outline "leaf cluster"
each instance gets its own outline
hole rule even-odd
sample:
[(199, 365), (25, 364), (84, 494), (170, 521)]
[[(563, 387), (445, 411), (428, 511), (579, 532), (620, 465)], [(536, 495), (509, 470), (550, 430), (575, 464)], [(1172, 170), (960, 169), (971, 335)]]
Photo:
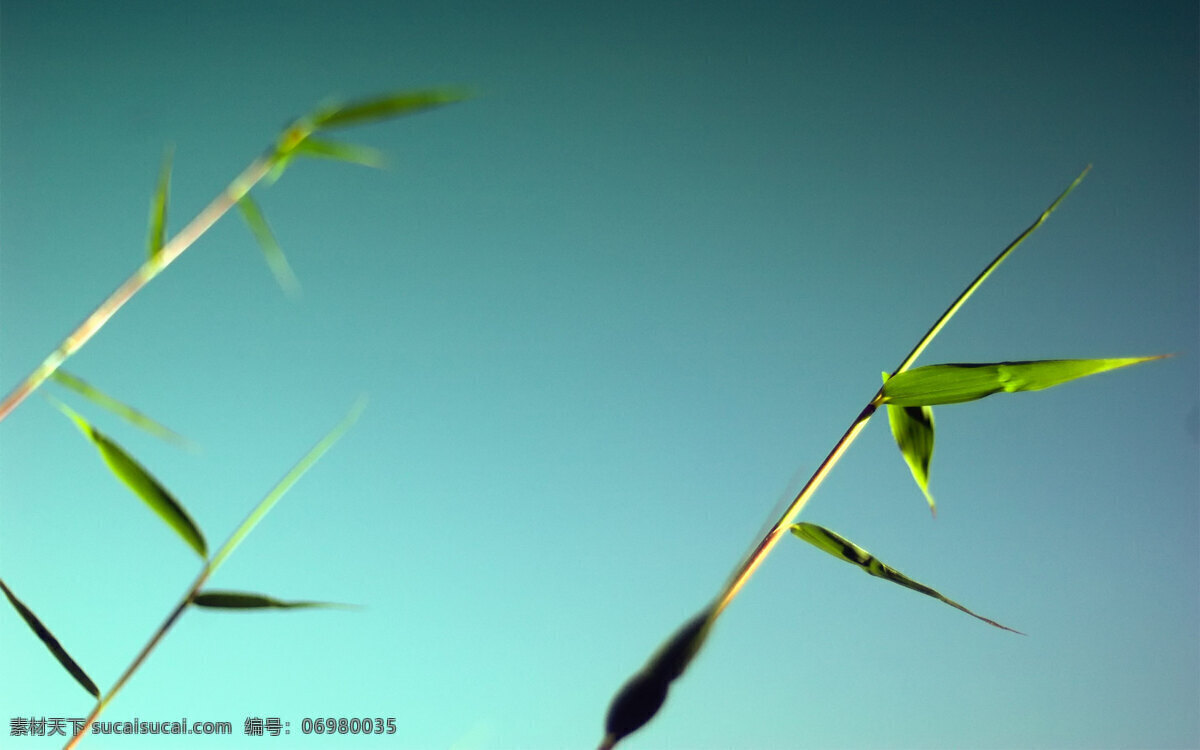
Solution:
[(670, 687), (700, 650), (713, 624), (786, 531), (826, 553), (873, 576), (934, 598), (994, 627), (1020, 634), (1017, 630), (980, 615), (926, 585), (907, 576), (844, 537), (818, 524), (792, 521), (876, 411), (884, 406), (894, 439), (932, 513), (936, 516), (936, 503), (930, 491), (930, 471), (935, 441), (933, 406), (974, 401), (994, 394), (1041, 390), (1087, 376), (1160, 358), (1167, 355), (1101, 359), (1075, 359), (942, 364), (909, 369), (919, 355), (990, 274), (1044, 221), (1088, 173), (1086, 168), (1043, 213), (978, 275), (940, 317), (893, 373), (883, 372), (883, 384), (853, 422), (796, 498), (738, 569), (710, 607), (691, 620), (666, 642), (656, 655), (619, 690), (610, 705), (600, 750), (610, 750), (623, 738), (646, 724), (664, 704)]
[[(147, 239), (147, 261), (0, 404), (0, 420), (48, 379), (138, 428), (178, 446), (193, 447), (189, 440), (61, 367), (131, 296), (141, 289), (231, 207), (236, 204), (261, 249), (267, 263), (283, 290), (295, 297), (300, 287), (261, 209), (249, 192), (261, 179), (277, 180), (296, 156), (329, 159), (380, 167), (383, 157), (374, 149), (319, 139), (314, 134), (412, 114), (463, 99), (467, 94), (454, 88), (395, 93), (345, 104), (325, 105), (288, 127), (268, 150), (231, 183), (215, 200), (172, 239), (168, 240), (167, 222), (173, 152), (167, 148), (151, 201)], [(301, 458), (259, 502), (219, 549), (210, 555), (207, 539), (191, 514), (157, 477), (115, 440), (74, 409), (58, 400), (49, 400), (95, 448), (107, 470), (151, 510), (202, 560), (201, 570), (169, 616), (113, 687), (104, 694), (34, 612), (0, 579), (0, 588), (12, 607), (66, 670), (97, 702), (85, 725), (67, 745), (72, 748), (187, 607), (233, 611), (328, 608), (344, 608), (352, 605), (315, 601), (293, 601), (253, 592), (206, 589), (202, 586), (301, 476), (351, 427), (365, 407), (365, 398), (360, 398), (342, 421)]]
[[(934, 406), (965, 403), (994, 395), (1046, 389), (1084, 377), (1161, 358), (1166, 355), (1114, 358), (939, 364), (913, 368), (913, 362), (980, 285), (1047, 218), (1087, 174), (1087, 169), (971, 282), (892, 373), (884, 372), (882, 384), (805, 486), (709, 605), (684, 623), (616, 693), (606, 714), (601, 750), (609, 750), (651, 720), (663, 706), (673, 685), (696, 659), (721, 614), (776, 544), (789, 534), (870, 575), (928, 596), (997, 628), (1021, 632), (980, 615), (892, 567), (848, 539), (818, 524), (794, 521), (804, 505), (878, 409), (886, 408), (892, 433), (902, 457), (934, 516), (938, 509), (929, 486), (935, 439)], [(468, 95), (457, 88), (393, 93), (359, 101), (323, 105), (285, 128), (272, 145), (186, 226), (169, 240), (167, 223), (173, 151), (166, 150), (151, 201), (145, 263), (0, 404), (0, 420), (48, 379), (138, 428), (179, 446), (192, 445), (182, 436), (60, 367), (129, 299), (234, 206), (238, 208), (279, 285), (291, 296), (299, 295), (299, 284), (252, 190), (260, 181), (275, 182), (298, 157), (329, 159), (376, 167), (384, 162), (376, 149), (327, 139), (328, 132), (391, 119), (462, 100)], [(237, 611), (350, 607), (332, 602), (281, 599), (263, 593), (204, 588), (206, 582), (291, 487), (353, 424), (366, 405), (363, 399), (271, 488), (217, 551), (210, 553), (206, 537), (182, 502), (120, 444), (67, 404), (52, 399), (53, 404), (95, 448), (107, 470), (161, 519), (202, 561), (200, 572), (166, 620), (110, 690), (104, 694), (32, 610), (0, 579), (0, 592), (71, 677), (98, 701), (82, 731), (67, 746), (72, 748), (179, 617), (189, 607)]]

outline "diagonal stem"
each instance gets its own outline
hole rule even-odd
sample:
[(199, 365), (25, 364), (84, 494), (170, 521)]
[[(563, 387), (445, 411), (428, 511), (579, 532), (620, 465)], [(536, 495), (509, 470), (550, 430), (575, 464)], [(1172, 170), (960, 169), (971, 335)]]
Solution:
[[(0, 421), (48, 379), (68, 358), (74, 354), (104, 326), (120, 308), (186, 250), (268, 174), (277, 159), (278, 149), (274, 147), (256, 159), (180, 231), (155, 254), (145, 262), (82, 322), (53, 352), (0, 402)], [(294, 125), (285, 136), (304, 132)]]
[[(786, 532), (817, 489), (861, 432), (880, 405), (883, 391), (882, 386), (859, 414), (781, 516), (739, 566), (717, 598), (713, 613), (714, 618), (722, 612), (739, 592)], [(1091, 169), (1090, 164), (1078, 176), (1043, 212), (1035, 221), (1014, 240), (973, 280), (930, 328), (892, 374), (893, 376), (908, 370), (932, 340), (999, 265), (1043, 223), (1084, 178)]]
[(365, 399), (360, 397), (345, 418), (310, 449), (265, 496), (214, 555), (206, 561), (197, 577), (168, 616), (113, 686), (102, 696), (86, 719), (83, 726), (64, 747), (64, 750), (73, 750), (101, 713), (142, 664), (192, 601), (207, 580), (280, 499), (350, 427), (358, 418), (365, 406)]

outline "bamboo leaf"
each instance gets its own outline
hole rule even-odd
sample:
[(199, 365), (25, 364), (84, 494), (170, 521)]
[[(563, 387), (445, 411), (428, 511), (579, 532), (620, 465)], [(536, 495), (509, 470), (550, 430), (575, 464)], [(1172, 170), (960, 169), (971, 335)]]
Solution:
[(338, 160), (373, 167), (381, 167), (384, 161), (383, 154), (379, 150), (368, 147), (309, 138), (297, 144), (292, 153), (313, 158), (322, 158)]
[(208, 567), (210, 573), (215, 571), (272, 508), (287, 491), (355, 422), (365, 407), (366, 397), (360, 397), (343, 420), (328, 433), (302, 458), (288, 472), (251, 512), (213, 557)]
[(279, 179), (295, 157), (295, 148), (285, 153), (283, 152), (276, 153), (272, 158), (270, 169), (264, 178), (264, 182), (268, 185), (274, 184)]
[(618, 692), (610, 705), (605, 722), (605, 737), (600, 746), (601, 750), (612, 748), (624, 737), (644, 726), (660, 709), (664, 703), (671, 683), (682, 674), (703, 645), (717, 615), (716, 607), (709, 607), (691, 619), (674, 634), (638, 672), (633, 675)]
[[(929, 469), (934, 447), (934, 422), (931, 408), (927, 406), (898, 406), (888, 405), (887, 409), (890, 427), (899, 448), (918, 486), (924, 494), (932, 514), (936, 517), (936, 503), (928, 488), (929, 480)], [(888, 373), (882, 373), (885, 385), (889, 378)]]
[(993, 626), (1016, 633), (1023, 634), (1018, 631), (982, 616), (945, 597), (937, 591), (906, 576), (882, 562), (862, 548), (833, 532), (815, 524), (802, 522), (792, 525), (791, 530), (794, 535), (838, 558), (857, 566), (869, 574), (897, 584), (939, 600), (959, 610)]
[(1157, 355), (1142, 357), (1099, 359), (1024, 361), (989, 363), (960, 363), (925, 366), (903, 372), (890, 378), (884, 386), (879, 403), (900, 406), (914, 406), (959, 403), (980, 399), (995, 393), (1040, 390), (1093, 374), (1162, 358), (1171, 355)]
[(54, 401), (57, 408), (73, 421), (82, 433), (96, 446), (112, 473), (128, 487), (183, 538), (185, 542), (203, 558), (208, 553), (203, 535), (186, 511), (170, 493), (143, 467), (122, 448), (86, 421), (83, 417), (60, 402)]
[(221, 590), (208, 590), (196, 593), (190, 602), (199, 607), (222, 609), (281, 609), (304, 608), (349, 608), (354, 605), (327, 602), (305, 601), (286, 601), (259, 594), (244, 592)]
[(163, 162), (160, 171), (156, 190), (151, 202), (148, 241), (148, 254), (152, 258), (158, 254), (164, 243), (165, 239), (166, 221), (173, 150), (169, 148), (165, 151)]
[(100, 692), (97, 686), (80, 666), (66, 651), (55, 637), (26, 605), (17, 598), (1, 579), (0, 588), (10, 603), (33, 631), (65, 669), (73, 676), (76, 681), (96, 699), (100, 699)]
[(470, 96), (465, 90), (452, 88), (440, 88), (427, 90), (397, 93), (324, 108), (311, 115), (311, 122), (315, 129), (330, 129), (363, 124), (410, 114), (463, 100)]
[(299, 294), (299, 283), (292, 271), (283, 252), (256, 201), (248, 193), (238, 201), (238, 207), (259, 244), (265, 259), (277, 281), (287, 294), (294, 297)]
[(185, 446), (194, 446), (189, 440), (133, 408), (108, 395), (81, 379), (60, 368), (50, 375), (56, 382), (88, 399), (98, 406), (111, 412), (137, 427), (163, 440)]
[(270, 162), (269, 171), (265, 178), (266, 184), (272, 184), (277, 181), (287, 167), (295, 157), (297, 148), (307, 140), (315, 128), (310, 117), (306, 116), (297, 120), (281, 132), (269, 156)]

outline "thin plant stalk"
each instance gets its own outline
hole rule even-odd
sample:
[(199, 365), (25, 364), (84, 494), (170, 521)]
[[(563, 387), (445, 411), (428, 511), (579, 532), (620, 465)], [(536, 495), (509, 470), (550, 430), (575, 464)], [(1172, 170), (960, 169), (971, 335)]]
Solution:
[[(859, 414), (781, 516), (739, 566), (717, 598), (713, 608), (713, 618), (720, 614), (741, 590), (769, 553), (785, 534), (811, 497), (881, 405), (883, 390), (882, 386)], [(998, 255), (965, 289), (930, 328), (892, 374), (894, 376), (908, 370), (928, 345), (967, 300), (1003, 261), (1052, 214), (1058, 206), (1080, 183), (1091, 169), (1089, 164), (1036, 220)]]
[[(120, 308), (192, 245), (259, 182), (268, 175), (277, 158), (273, 149), (256, 159), (182, 229), (145, 262), (105, 300), (36, 368), (20, 383), (0, 401), (0, 421), (48, 379), (68, 358), (74, 354), (104, 326)], [(302, 137), (303, 130), (294, 125), (284, 137)]]
[(347, 415), (300, 459), (252, 510), (217, 552), (204, 562), (199, 574), (167, 617), (123, 673), (108, 691), (102, 695), (80, 729), (64, 746), (64, 750), (73, 750), (85, 735), (101, 713), (138, 669), (190, 604), (208, 579), (289, 489), (349, 428), (360, 416), (365, 406), (365, 398), (360, 397)]
[(211, 564), (207, 563), (185, 594), (113, 686), (104, 694), (96, 704), (80, 729), (64, 746), (64, 750), (73, 750), (87, 733), (100, 714), (129, 680), (175, 623), (212, 572)]
[(431, 90), (399, 93), (338, 106), (326, 106), (309, 116), (296, 121), (283, 131), (274, 145), (256, 159), (179, 232), (160, 248), (154, 248), (165, 215), (166, 183), (165, 175), (169, 175), (169, 161), (165, 163), (156, 200), (164, 204), (156, 209), (152, 224), (150, 257), (102, 303), (30, 374), (0, 401), (0, 421), (51, 376), (66, 360), (80, 349), (130, 299), (188, 248), (234, 206), (246, 198), (252, 188), (266, 177), (277, 178), (292, 158), (301, 152), (373, 165), (377, 160), (372, 150), (325, 142), (314, 144), (307, 139), (317, 131), (334, 129), (388, 119), (461, 100), (467, 96), (466, 92), (449, 89)]

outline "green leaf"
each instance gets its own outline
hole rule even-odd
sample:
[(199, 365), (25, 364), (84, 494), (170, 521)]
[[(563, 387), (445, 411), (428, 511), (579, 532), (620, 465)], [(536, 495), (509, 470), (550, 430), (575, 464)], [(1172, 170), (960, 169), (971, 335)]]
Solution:
[(305, 137), (290, 144), (286, 150), (278, 150), (273, 157), (269, 172), (265, 179), (271, 185), (280, 178), (285, 170), (297, 156), (338, 160), (370, 167), (382, 167), (385, 160), (382, 152), (373, 148)]
[(264, 182), (268, 185), (274, 184), (282, 175), (288, 166), (290, 165), (296, 154), (295, 145), (289, 151), (279, 151), (272, 155), (269, 170), (264, 178)]
[(381, 167), (384, 161), (383, 154), (379, 150), (368, 147), (309, 138), (299, 143), (291, 153), (312, 158), (322, 158), (338, 160), (373, 167)]
[(87, 422), (83, 417), (60, 402), (54, 401), (57, 408), (73, 421), (82, 433), (96, 446), (105, 462), (113, 473), (183, 538), (185, 542), (203, 558), (207, 553), (206, 543), (201, 532), (186, 511), (170, 493), (143, 467), (118, 445)]
[(469, 93), (462, 89), (440, 88), (413, 92), (404, 92), (323, 108), (312, 115), (311, 122), (316, 129), (330, 129), (363, 124), (410, 114), (470, 98)]
[(280, 134), (269, 156), (270, 164), (266, 180), (268, 184), (276, 182), (297, 155), (335, 159), (372, 166), (381, 166), (383, 156), (374, 149), (325, 141), (314, 140), (309, 137), (316, 131), (359, 125), (410, 114), (466, 99), (470, 95), (463, 89), (441, 88), (421, 91), (396, 93), (344, 104), (336, 103), (320, 107), (313, 113), (297, 120)]
[(291, 487), (355, 422), (365, 407), (366, 397), (360, 397), (343, 420), (321, 439), (280, 481), (257, 505), (213, 557), (208, 567), (210, 573), (215, 571)]
[(287, 294), (294, 297), (299, 294), (299, 283), (292, 271), (282, 250), (256, 202), (248, 193), (238, 201), (238, 207), (259, 244), (265, 259), (277, 281)]
[(925, 366), (903, 372), (890, 378), (884, 386), (880, 403), (899, 406), (915, 406), (960, 403), (979, 399), (995, 393), (1039, 390), (1097, 373), (1162, 358), (1170, 355), (1106, 359), (1021, 361), (991, 363), (960, 363)]
[(77, 682), (95, 698), (100, 699), (100, 691), (96, 685), (85, 672), (64, 649), (59, 642), (32, 612), (11, 591), (0, 579), (0, 589), (14, 608), (65, 669), (74, 677)]
[(115, 414), (128, 422), (161, 439), (181, 445), (193, 446), (189, 440), (129, 406), (108, 395), (79, 378), (60, 368), (52, 373), (51, 378), (64, 387), (74, 391), (101, 407)]
[(290, 164), (294, 157), (294, 152), (292, 153), (277, 155), (273, 160), (270, 168), (264, 179), (265, 184), (271, 185), (278, 181), (286, 169)]
[(717, 614), (716, 607), (709, 607), (691, 619), (674, 634), (638, 672), (633, 675), (618, 692), (610, 705), (605, 722), (605, 737), (600, 746), (602, 750), (614, 747), (621, 739), (642, 727), (659, 711), (667, 696), (671, 682), (680, 677), (705, 642)]
[[(934, 447), (934, 422), (931, 408), (927, 406), (889, 406), (887, 408), (890, 427), (899, 448), (918, 486), (924, 494), (932, 514), (936, 517), (936, 503), (928, 488), (929, 480), (929, 469)], [(888, 373), (882, 373), (885, 385), (889, 377)]]
[(156, 190), (151, 202), (148, 241), (148, 254), (152, 258), (158, 254), (164, 244), (172, 158), (172, 148), (165, 150)]
[(280, 609), (303, 608), (347, 608), (353, 605), (326, 602), (304, 601), (285, 601), (259, 594), (221, 590), (208, 590), (195, 594), (190, 602), (199, 607), (229, 609), (256, 609), (273, 608)]
[(897, 584), (937, 599), (959, 610), (993, 626), (1019, 634), (1020, 632), (977, 614), (957, 603), (945, 597), (935, 590), (903, 575), (848, 540), (829, 530), (814, 524), (803, 522), (792, 525), (791, 530), (794, 535), (838, 558), (857, 566), (869, 574)]

